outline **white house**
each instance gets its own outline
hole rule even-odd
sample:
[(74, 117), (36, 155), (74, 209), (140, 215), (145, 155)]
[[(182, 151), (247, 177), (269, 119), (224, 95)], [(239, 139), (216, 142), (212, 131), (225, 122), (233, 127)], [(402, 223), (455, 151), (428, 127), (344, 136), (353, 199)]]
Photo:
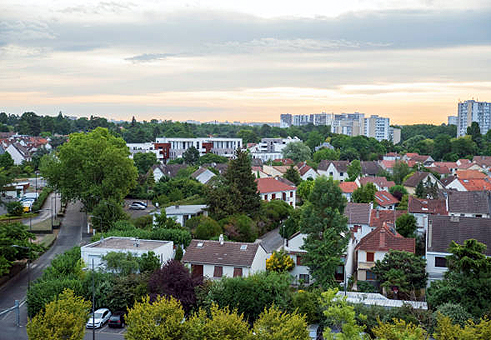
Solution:
[[(168, 218), (172, 218), (176, 220), (176, 222), (184, 226), (187, 220), (195, 216), (199, 216), (201, 215), (208, 216), (208, 212), (206, 211), (207, 205), (176, 205), (165, 208), (166, 215)], [(155, 217), (161, 213), (157, 211), (153, 214), (154, 218), (154, 224), (155, 222)]]
[(491, 195), (489, 191), (448, 191), (447, 196), (448, 214), (452, 216), (468, 217), (491, 218)]
[(288, 185), (277, 179), (273, 178), (259, 178), (255, 180), (262, 200), (268, 201), (273, 200), (281, 200), (289, 204), (295, 208), (296, 196), (296, 187)]
[(4, 150), (8, 153), (9, 153), (13, 160), (15, 165), (19, 165), (23, 163), (21, 162), (27, 161), (30, 159), (27, 153), (27, 150), (21, 145), (12, 143)]
[(395, 210), (396, 205), (399, 203), (399, 200), (387, 191), (377, 191), (375, 194), (375, 200), (377, 204), (377, 209), (382, 210)]
[(415, 194), (416, 189), (417, 185), (421, 182), (424, 184), (428, 183), (428, 182), (432, 184), (432, 185), (436, 183), (439, 190), (440, 189), (444, 189), (443, 185), (433, 174), (429, 172), (425, 172), (417, 171), (403, 183), (404, 186), (409, 194), (411, 195)]
[(302, 180), (309, 180), (307, 179), (315, 180), (319, 175), (313, 168), (306, 164), (306, 162), (302, 162), (302, 163), (297, 164), (298, 171)]
[(154, 149), (154, 144), (151, 142), (147, 142), (145, 143), (127, 143), (126, 145), (128, 148), (130, 152), (130, 158), (133, 158), (134, 154), (139, 153), (146, 153), (153, 152), (156, 156), (158, 155), (158, 151)]
[(397, 250), (415, 253), (415, 238), (405, 238), (395, 231), (394, 226), (387, 223), (384, 223), (383, 225), (377, 228), (364, 237), (355, 248), (356, 254), (357, 280), (360, 281), (377, 281), (375, 274), (370, 270), (374, 267), (377, 260), (383, 260), (386, 253), (390, 250)]
[[(345, 258), (345, 265), (343, 270), (346, 270), (346, 276), (348, 280), (351, 277), (355, 269), (355, 248), (361, 240), (364, 237), (369, 234), (372, 230), (370, 226), (372, 205), (369, 203), (348, 203), (344, 211), (344, 215), (348, 218), (347, 224), (350, 231), (350, 238), (349, 240)], [(339, 277), (340, 280), (344, 280), (344, 277)]]
[(227, 242), (223, 241), (223, 236), (221, 236), (219, 241), (203, 240), (192, 240), (190, 245), (186, 249), (182, 261), (185, 265), (190, 266), (193, 278), (199, 278), (220, 279), (225, 276), (232, 277), (248, 276), (252, 274), (266, 270), (266, 261), (268, 255), (260, 243)]
[(433, 281), (442, 279), (445, 272), (448, 270), (445, 257), (451, 255), (448, 251), (449, 244), (453, 241), (459, 244), (463, 244), (466, 239), (475, 239), (480, 242), (485, 244), (487, 248), (485, 253), (488, 257), (491, 256), (491, 219), (485, 218), (450, 216), (430, 216), (426, 241), (426, 249), (427, 269), (429, 283)]
[(307, 252), (301, 248), (307, 235), (297, 232), (288, 239), (284, 247), (285, 252), (291, 257), (295, 264), (295, 266), (291, 272), (289, 273), (293, 276), (295, 284), (304, 283), (302, 284), (308, 285), (312, 283), (312, 278), (309, 272), (309, 267), (303, 265), (302, 258)]
[(428, 226), (428, 222), (430, 215), (448, 215), (447, 206), (447, 201), (440, 199), (420, 199), (414, 196), (409, 196), (408, 203), (408, 213), (414, 216), (416, 220), (417, 228), (417, 232), (421, 235), (427, 232)]
[(208, 183), (212, 178), (216, 176), (216, 174), (209, 169), (204, 167), (201, 167), (197, 170), (192, 174), (191, 173), (191, 177), (195, 179), (201, 183), (204, 184)]
[(358, 186), (364, 186), (368, 183), (372, 183), (376, 187), (377, 191), (388, 191), (392, 186), (396, 186), (394, 181), (388, 181), (385, 177), (375, 176), (366, 176), (364, 177), (358, 178), (354, 181), (356, 182)]
[(348, 161), (333, 161), (323, 160), (319, 163), (317, 171), (319, 175), (324, 175), (327, 177), (332, 177), (334, 180), (343, 181), (347, 180), (348, 178), (347, 170), (349, 163)]
[(81, 247), (81, 257), (84, 263), (85, 267), (91, 269), (92, 267), (97, 268), (103, 263), (102, 257), (110, 252), (131, 253), (135, 256), (138, 257), (151, 251), (158, 257), (161, 264), (163, 264), (174, 257), (173, 241), (148, 240), (125, 237), (117, 237), (111, 236)]

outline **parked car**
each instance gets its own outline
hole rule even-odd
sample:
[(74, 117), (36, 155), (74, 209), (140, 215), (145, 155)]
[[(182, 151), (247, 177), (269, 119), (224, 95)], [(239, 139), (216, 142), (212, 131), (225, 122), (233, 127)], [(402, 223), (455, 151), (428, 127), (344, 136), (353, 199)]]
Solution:
[(124, 312), (115, 312), (110, 318), (108, 324), (109, 327), (120, 328), (124, 328), (125, 324), (124, 317), (125, 317)]
[(134, 210), (145, 210), (146, 208), (146, 207), (140, 204), (136, 203), (133, 203), (129, 205), (129, 209)]
[(112, 314), (110, 310), (106, 308), (100, 308), (94, 312), (94, 314), (90, 313), (90, 317), (86, 325), (87, 328), (99, 328), (103, 326), (106, 322), (108, 322)]
[(147, 205), (145, 202), (140, 201), (135, 201), (131, 204), (138, 204), (144, 206), (146, 209)]

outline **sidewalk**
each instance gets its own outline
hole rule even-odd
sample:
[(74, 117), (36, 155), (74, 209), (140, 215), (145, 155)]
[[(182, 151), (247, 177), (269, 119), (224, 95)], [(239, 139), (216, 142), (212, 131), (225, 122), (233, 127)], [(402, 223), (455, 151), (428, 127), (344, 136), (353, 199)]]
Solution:
[[(32, 219), (28, 218), (22, 219), (22, 223), (29, 226), (31, 224), (33, 225), (41, 222), (52, 218), (52, 213), (55, 207), (55, 192), (49, 194), (41, 210), (40, 211), (38, 216), (32, 218)], [(56, 199), (56, 211), (55, 215), (59, 210), (61, 205), (61, 199), (60, 194), (57, 194)]]

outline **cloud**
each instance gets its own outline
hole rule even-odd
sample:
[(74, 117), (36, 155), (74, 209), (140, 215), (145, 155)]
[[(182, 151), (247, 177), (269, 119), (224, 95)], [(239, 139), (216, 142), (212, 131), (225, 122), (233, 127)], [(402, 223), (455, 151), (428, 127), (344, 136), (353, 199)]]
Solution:
[(170, 57), (176, 56), (176, 54), (166, 53), (148, 53), (150, 54), (144, 53), (146, 54), (142, 54), (127, 58), (125, 58), (125, 60), (135, 62), (149, 62), (157, 60), (162, 60), (166, 59)]
[(61, 13), (66, 14), (82, 14), (86, 15), (95, 14), (99, 15), (103, 14), (112, 13), (120, 14), (121, 13), (132, 9), (136, 7), (135, 3), (111, 2), (104, 1), (91, 5), (87, 4), (67, 7), (58, 11)]

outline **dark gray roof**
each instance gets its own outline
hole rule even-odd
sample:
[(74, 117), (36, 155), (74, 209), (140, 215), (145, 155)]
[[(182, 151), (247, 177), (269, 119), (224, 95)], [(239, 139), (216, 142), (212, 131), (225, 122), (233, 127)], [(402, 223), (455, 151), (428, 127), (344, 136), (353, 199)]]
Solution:
[(426, 177), (429, 175), (431, 175), (431, 173), (427, 172), (423, 172), (417, 171), (419, 172), (416, 172), (403, 183), (404, 186), (411, 187), (415, 187), (422, 181), (426, 181)]
[(475, 239), (487, 245), (486, 255), (491, 256), (491, 219), (483, 218), (448, 216), (440, 216), (430, 215), (428, 235), (432, 239), (428, 241), (428, 251), (433, 252), (438, 252), (447, 253), (451, 241), (454, 241), (462, 245), (464, 241), (468, 239)]
[(182, 259), (182, 263), (200, 264), (224, 265), (242, 267), (250, 267), (252, 264), (259, 246), (259, 243), (224, 242), (221, 245), (219, 241), (203, 240), (192, 240), (190, 245), (186, 249), (185, 253)]
[(277, 228), (265, 234), (261, 237), (260, 242), (263, 247), (267, 253), (271, 253), (276, 250), (280, 248), (283, 244), (284, 239), (283, 238), (279, 233), (279, 228)]
[(349, 164), (349, 161), (336, 161), (326, 160), (322, 160), (319, 164), (318, 166), (318, 170), (321, 170), (326, 171), (331, 163), (333, 164), (336, 169), (340, 172), (346, 172)]
[(188, 165), (184, 164), (158, 164), (153, 166), (152, 166), (151, 170), (153, 171), (157, 168), (159, 168), (165, 176), (172, 178), (176, 176), (179, 170), (188, 167)]
[(450, 213), (462, 213), (485, 214), (489, 214), (491, 211), (491, 203), (490, 194), (486, 191), (448, 191), (448, 209)]
[(371, 205), (368, 203), (354, 203), (348, 202), (344, 212), (344, 216), (348, 217), (348, 224), (365, 224), (369, 225), (370, 221)]
[(376, 176), (379, 172), (381, 169), (380, 165), (375, 161), (361, 161), (362, 173), (364, 175)]

